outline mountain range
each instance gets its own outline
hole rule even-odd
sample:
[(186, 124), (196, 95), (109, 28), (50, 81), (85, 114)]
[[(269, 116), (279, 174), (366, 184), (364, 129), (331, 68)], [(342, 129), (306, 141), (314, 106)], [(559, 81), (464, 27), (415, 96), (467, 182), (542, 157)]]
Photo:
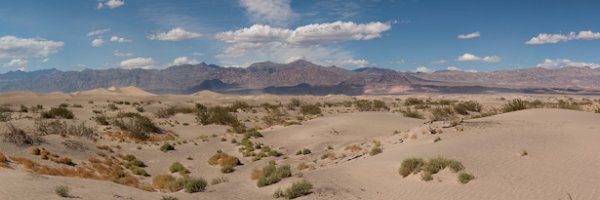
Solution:
[(487, 72), (441, 71), (430, 73), (401, 72), (389, 69), (368, 67), (352, 70), (331, 66), (321, 66), (305, 60), (299, 60), (284, 64), (265, 62), (255, 63), (246, 68), (223, 67), (215, 65), (202, 63), (195, 65), (186, 65), (172, 66), (165, 69), (122, 69), (118, 68), (98, 70), (87, 69), (82, 71), (62, 71), (55, 69), (50, 69), (26, 72), (22, 71), (12, 71), (0, 75), (0, 92), (27, 90), (37, 92), (50, 92), (54, 91), (71, 92), (101, 88), (134, 86), (155, 93), (189, 94), (204, 90), (209, 90), (222, 93), (243, 94), (293, 94), (297, 95), (308, 94), (318, 95), (337, 94), (357, 95), (368, 94), (376, 95), (383, 94), (400, 94), (424, 92), (455, 93), (480, 93), (503, 92), (530, 93), (600, 94), (600, 70), (586, 67), (565, 67), (557, 69), (536, 68)]

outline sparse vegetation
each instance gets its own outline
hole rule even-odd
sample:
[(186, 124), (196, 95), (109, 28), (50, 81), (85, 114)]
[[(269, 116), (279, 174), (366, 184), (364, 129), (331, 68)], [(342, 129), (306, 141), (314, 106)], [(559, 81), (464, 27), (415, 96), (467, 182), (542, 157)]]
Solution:
[(167, 143), (163, 144), (160, 148), (160, 151), (165, 152), (175, 150), (175, 147), (169, 143)]
[(62, 185), (60, 186), (55, 187), (54, 191), (56, 192), (54, 193), (60, 197), (67, 198), (65, 197), (70, 197), (70, 188), (67, 186)]
[(310, 149), (305, 148), (301, 150), (298, 150), (296, 153), (296, 155), (305, 155), (310, 154), (312, 153)]
[(473, 101), (467, 101), (465, 102), (461, 102), (455, 105), (454, 106), (453, 108), (456, 113), (463, 115), (469, 115), (469, 112), (481, 112), (483, 107), (479, 102)]
[(521, 99), (513, 99), (513, 100), (506, 103), (503, 107), (503, 111), (506, 112), (510, 112), (527, 109), (527, 102)]
[(5, 124), (6, 128), (7, 128), (7, 132), (2, 133), (2, 135), (3, 141), (20, 146), (27, 145), (38, 145), (43, 142), (44, 142), (43, 138), (40, 137), (36, 134), (30, 135), (26, 133), (25, 132), (25, 131), (16, 127), (11, 123), (10, 122)]
[(300, 112), (305, 115), (318, 115), (322, 113), (322, 111), (320, 107), (314, 104), (305, 104), (300, 107)]
[(200, 124), (205, 125), (212, 124), (227, 125), (231, 126), (234, 132), (239, 133), (243, 133), (246, 129), (245, 125), (237, 119), (237, 117), (229, 112), (229, 108), (219, 106), (208, 108), (201, 104), (196, 104), (196, 112), (195, 110), (196, 119)]
[(205, 179), (201, 178), (191, 178), (187, 180), (186, 181), (184, 188), (185, 192), (191, 193), (202, 192), (204, 191), (207, 185), (207, 183)]
[(474, 179), (476, 178), (471, 174), (465, 172), (461, 172), (458, 176), (458, 181), (463, 184), (465, 184), (469, 182)]
[(276, 198), (280, 198), (293, 199), (298, 197), (305, 196), (311, 193), (312, 193), (313, 185), (309, 182), (305, 180), (304, 180), (297, 182), (293, 183), (291, 187), (286, 189), (287, 190), (283, 191), (279, 189), (274, 193), (273, 197)]
[(399, 172), (401, 176), (406, 177), (411, 174), (416, 174), (421, 173), (421, 179), (425, 181), (429, 181), (433, 180), (433, 175), (446, 168), (449, 168), (452, 172), (457, 173), (465, 169), (463, 165), (459, 162), (455, 160), (447, 159), (440, 157), (436, 157), (438, 158), (431, 159), (427, 162), (422, 159), (418, 158), (413, 158), (405, 159), (402, 163)]
[(170, 166), (169, 171), (172, 173), (178, 173), (182, 175), (188, 174), (191, 172), (186, 168), (179, 162), (175, 162)]
[(431, 109), (431, 113), (432, 115), (431, 120), (434, 121), (446, 121), (450, 120), (455, 117), (454, 114), (454, 110), (451, 108), (447, 106), (439, 106)]
[(410, 107), (404, 110), (400, 110), (401, 113), (406, 117), (421, 119), (424, 119), (423, 115), (417, 110), (412, 110)]
[(162, 133), (162, 130), (158, 127), (147, 117), (141, 115), (137, 113), (130, 112), (128, 113), (119, 113), (117, 116), (118, 119), (114, 120), (114, 124), (122, 130), (127, 132), (130, 137), (143, 140), (147, 138), (149, 134), (154, 133)]
[(48, 111), (46, 112), (42, 112), (41, 115), (42, 118), (55, 118), (72, 119), (74, 118), (74, 114), (71, 111), (64, 107), (53, 107)]
[(425, 165), (425, 161), (423, 159), (417, 158), (408, 158), (410, 159), (406, 159), (403, 161), (399, 170), (400, 176), (401, 174), (404, 178), (405, 177), (411, 174), (416, 174), (420, 172), (422, 167)]
[(292, 173), (289, 165), (285, 165), (280, 167), (277, 167), (273, 161), (272, 163), (270, 163), (261, 170), (254, 170), (251, 178), (256, 179), (257, 179), (257, 185), (258, 187), (262, 187), (273, 184), (278, 182), (282, 179), (284, 178), (291, 177)]

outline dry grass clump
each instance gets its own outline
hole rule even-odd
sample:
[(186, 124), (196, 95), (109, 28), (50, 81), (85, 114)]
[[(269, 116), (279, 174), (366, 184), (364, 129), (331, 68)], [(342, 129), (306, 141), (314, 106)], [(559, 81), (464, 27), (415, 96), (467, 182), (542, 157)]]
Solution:
[(221, 170), (224, 173), (230, 173), (234, 171), (236, 166), (241, 165), (240, 161), (237, 157), (229, 155), (219, 150), (217, 153), (209, 158), (208, 163), (210, 165), (218, 165), (222, 167)]
[(349, 145), (344, 148), (347, 151), (353, 152), (354, 153), (359, 152), (363, 150), (361, 146), (360, 148), (360, 146), (356, 144), (351, 144), (353, 145)]
[(30, 151), (32, 155), (40, 155), (40, 149), (36, 147), (32, 147)]
[(421, 176), (422, 180), (427, 181), (433, 180), (432, 175), (436, 174), (440, 171), (448, 167), (452, 172), (457, 173), (465, 169), (463, 165), (459, 162), (455, 160), (447, 159), (440, 157), (437, 158), (431, 159), (429, 161), (425, 161), (419, 158), (410, 158), (403, 161), (399, 170), (399, 174), (403, 177), (406, 177), (411, 174), (417, 174), (422, 172)]
[(184, 190), (185, 192), (190, 193), (203, 192), (205, 189), (207, 185), (207, 184), (206, 180), (200, 177), (201, 178), (191, 178), (187, 179), (185, 184), (184, 186)]
[(213, 178), (211, 181), (211, 185), (215, 185), (227, 182), (229, 182), (229, 180), (225, 177), (219, 177), (217, 178)]
[(289, 165), (285, 165), (280, 167), (277, 167), (275, 163), (271, 162), (260, 170), (256, 169), (252, 172), (251, 177), (252, 180), (257, 180), (257, 186), (259, 187), (263, 187), (269, 185), (274, 184), (278, 182), (282, 179), (284, 178), (291, 177), (292, 173)]
[(364, 100), (357, 100), (353, 102), (355, 108), (359, 111), (385, 111), (389, 110), (389, 108), (386, 104), (386, 103), (380, 100), (373, 100), (371, 101), (363, 99)]
[(41, 119), (35, 121), (35, 127), (37, 132), (41, 135), (60, 135), (64, 137), (67, 135), (72, 135), (72, 136), (92, 138), (97, 135), (95, 133), (95, 128), (87, 126), (84, 122), (78, 124), (74, 124), (68, 125), (65, 121), (55, 120), (45, 120)]
[(56, 186), (54, 190), (56, 195), (60, 197), (64, 197), (64, 198), (72, 196), (70, 194), (70, 188), (67, 186), (62, 185), (60, 186)]
[(287, 190), (283, 191), (280, 189), (276, 190), (276, 191), (273, 195), (274, 198), (280, 198), (293, 199), (298, 197), (305, 196), (312, 193), (313, 185), (309, 182), (305, 180), (304, 180), (297, 182), (293, 183), (291, 187), (286, 189)]
[(133, 138), (143, 140), (147, 139), (149, 134), (156, 133), (162, 133), (163, 131), (152, 122), (152, 120), (147, 117), (141, 115), (137, 113), (130, 112), (128, 113), (119, 113), (117, 116), (118, 119), (113, 121), (113, 124), (118, 127), (123, 131), (127, 131), (129, 135)]
[(183, 178), (176, 178), (170, 175), (158, 175), (153, 177), (152, 186), (157, 189), (169, 191), (167, 192), (175, 192), (180, 190), (183, 189), (185, 181)]
[(439, 106), (435, 107), (430, 110), (432, 115), (431, 118), (432, 121), (447, 121), (452, 119), (456, 116), (453, 114), (455, 114), (454, 110), (451, 107), (447, 106)]
[(305, 115), (317, 115), (322, 114), (322, 110), (321, 109), (318, 105), (312, 104), (305, 104), (300, 106), (300, 112)]
[(310, 149), (305, 148), (301, 150), (298, 150), (296, 153), (296, 155), (307, 155), (312, 153)]
[(171, 106), (167, 108), (160, 108), (160, 109), (156, 111), (155, 115), (159, 118), (168, 118), (173, 116), (177, 114), (177, 113), (181, 113), (186, 114), (195, 112), (193, 108), (186, 107), (172, 106)]
[(14, 144), (19, 146), (30, 145), (38, 145), (44, 142), (43, 138), (36, 134), (28, 135), (30, 134), (25, 133), (25, 131), (16, 127), (11, 123), (9, 122), (10, 123), (6, 123), (6, 128), (7, 126), (8, 131), (3, 133), (2, 134), (3, 141)]
[(370, 149), (369, 155), (373, 156), (379, 154), (383, 152), (383, 150), (381, 146), (382, 146), (380, 141), (373, 141), (374, 145), (371, 150)]
[(403, 116), (411, 118), (424, 119), (424, 117), (417, 109), (413, 110), (409, 107), (404, 110), (399, 110), (403, 115)]
[(337, 159), (337, 157), (336, 153), (332, 152), (327, 152), (323, 154), (322, 153), (321, 158), (322, 160), (327, 159), (333, 160)]
[(49, 111), (40, 113), (42, 119), (43, 118), (54, 118), (73, 119), (74, 117), (74, 113), (63, 106), (58, 106), (60, 107), (54, 107), (49, 110)]
[(475, 101), (467, 101), (465, 102), (461, 102), (456, 104), (453, 108), (456, 113), (463, 115), (469, 115), (469, 112), (481, 112), (483, 108), (483, 107), (479, 102)]
[(510, 112), (527, 109), (528, 108), (527, 104), (528, 102), (521, 99), (513, 99), (513, 100), (506, 103), (503, 107), (503, 111), (506, 112)]

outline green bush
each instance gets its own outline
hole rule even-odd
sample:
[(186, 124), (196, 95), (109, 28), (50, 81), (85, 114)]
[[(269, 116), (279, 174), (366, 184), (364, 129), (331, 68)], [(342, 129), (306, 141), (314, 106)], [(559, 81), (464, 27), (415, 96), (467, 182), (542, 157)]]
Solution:
[(165, 152), (173, 150), (175, 150), (174, 145), (173, 147), (170, 143), (166, 143), (164, 144), (160, 147), (160, 151)]
[(420, 172), (422, 167), (425, 165), (425, 161), (423, 159), (417, 158), (408, 158), (410, 159), (406, 159), (403, 161), (399, 170), (400, 176), (401, 174), (404, 178), (405, 177), (411, 174), (416, 174)]
[(291, 177), (292, 173), (289, 165), (286, 165), (279, 167), (272, 163), (270, 163), (270, 164), (264, 167), (260, 172), (261, 176), (258, 177), (257, 184), (258, 187), (262, 187), (273, 184), (278, 182), (282, 179), (284, 178)]
[(185, 174), (189, 174), (191, 172), (186, 168), (179, 162), (175, 162), (170, 166), (169, 171), (172, 173), (179, 173), (183, 175)]
[(68, 186), (63, 185), (55, 187), (54, 191), (56, 192), (54, 193), (60, 197), (70, 197), (70, 188)]
[(507, 102), (503, 107), (504, 112), (510, 112), (527, 109), (527, 102), (521, 99), (514, 99), (514, 100)]
[(458, 175), (458, 181), (463, 184), (465, 184), (469, 182), (474, 179), (476, 178), (472, 175), (468, 173), (464, 172), (463, 172)]
[(192, 178), (188, 180), (187, 180), (184, 187), (185, 192), (191, 193), (202, 192), (204, 191), (207, 185), (207, 183), (205, 179), (201, 178)]
[(293, 183), (291, 187), (286, 189), (284, 192), (279, 189), (274, 193), (273, 197), (278, 198), (294, 199), (295, 198), (308, 195), (308, 194), (312, 193), (313, 185), (309, 182), (305, 180), (304, 180), (297, 182)]
[(72, 119), (74, 118), (74, 114), (71, 111), (64, 107), (59, 107), (57, 108), (52, 108), (48, 111), (46, 112), (42, 112), (41, 115), (42, 118), (57, 118)]

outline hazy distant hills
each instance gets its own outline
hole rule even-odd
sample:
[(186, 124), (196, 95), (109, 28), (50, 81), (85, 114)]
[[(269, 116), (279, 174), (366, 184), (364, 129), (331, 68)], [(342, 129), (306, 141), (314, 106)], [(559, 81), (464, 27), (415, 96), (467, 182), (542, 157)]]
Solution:
[(363, 94), (396, 94), (418, 92), (482, 93), (487, 92), (563, 93), (597, 93), (600, 89), (600, 69), (567, 67), (553, 70), (540, 68), (484, 73), (476, 73), (456, 71), (442, 71), (429, 74), (400, 72), (382, 68), (364, 68), (353, 70), (348, 70), (334, 66), (328, 67), (317, 65), (303, 59), (285, 64), (266, 62), (256, 63), (246, 68), (232, 68), (206, 64), (173, 66), (162, 70), (152, 69), (118, 69), (71, 71), (65, 72), (53, 69), (25, 72), (19, 71), (0, 74), (0, 91), (30, 90), (37, 92), (48, 92), (55, 91), (72, 92), (97, 88), (134, 86), (156, 93), (170, 93), (189, 94), (204, 90), (210, 90), (223, 93), (252, 94), (262, 93), (283, 94), (313, 94), (317, 95), (336, 94), (358, 95)]

